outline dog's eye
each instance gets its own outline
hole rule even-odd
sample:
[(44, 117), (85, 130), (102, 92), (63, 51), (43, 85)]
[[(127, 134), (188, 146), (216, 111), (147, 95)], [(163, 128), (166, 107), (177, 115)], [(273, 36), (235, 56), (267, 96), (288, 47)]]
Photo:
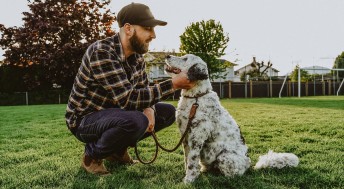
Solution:
[(186, 57), (182, 59), (185, 61), (187, 61), (188, 58)]

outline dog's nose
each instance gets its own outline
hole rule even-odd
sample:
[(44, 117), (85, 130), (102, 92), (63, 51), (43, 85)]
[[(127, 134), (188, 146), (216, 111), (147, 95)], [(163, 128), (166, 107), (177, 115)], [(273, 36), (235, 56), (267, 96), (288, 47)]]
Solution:
[(167, 56), (164, 58), (168, 59), (172, 57), (170, 55), (165, 55)]

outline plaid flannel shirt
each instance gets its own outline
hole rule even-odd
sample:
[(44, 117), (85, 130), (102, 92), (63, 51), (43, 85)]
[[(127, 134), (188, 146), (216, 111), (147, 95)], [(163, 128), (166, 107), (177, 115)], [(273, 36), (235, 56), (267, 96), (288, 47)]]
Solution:
[(137, 110), (141, 111), (145, 108), (152, 106), (163, 98), (173, 93), (172, 81), (168, 80), (150, 87), (145, 70), (145, 63), (142, 55), (138, 54), (134, 54), (126, 59), (122, 47), (118, 33), (115, 35), (106, 39), (97, 41), (88, 48), (82, 59), (81, 65), (76, 76), (67, 106), (65, 115), (68, 128), (76, 127), (77, 120), (81, 120), (87, 114), (107, 108), (119, 108), (127, 110)]

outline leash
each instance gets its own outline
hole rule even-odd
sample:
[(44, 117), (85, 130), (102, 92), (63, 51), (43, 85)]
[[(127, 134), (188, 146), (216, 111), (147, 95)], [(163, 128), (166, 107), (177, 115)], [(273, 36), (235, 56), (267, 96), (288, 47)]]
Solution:
[(187, 127), (181, 138), (176, 146), (172, 149), (168, 149), (162, 146), (159, 142), (154, 130), (153, 130), (151, 134), (154, 140), (155, 144), (156, 147), (154, 156), (151, 160), (147, 161), (143, 161), (140, 157), (137, 148), (137, 142), (135, 145), (135, 153), (137, 158), (140, 163), (145, 164), (149, 164), (153, 163), (156, 159), (158, 155), (159, 146), (162, 150), (163, 150), (167, 152), (172, 152), (179, 148), (185, 138), (187, 134), (191, 128), (192, 124), (192, 120), (194, 119), (197, 109), (199, 105), (198, 102), (198, 98), (207, 94), (209, 92), (206, 92), (194, 97), (186, 96), (183, 97), (190, 98), (195, 98), (196, 100), (196, 102), (191, 107), (188, 119)]

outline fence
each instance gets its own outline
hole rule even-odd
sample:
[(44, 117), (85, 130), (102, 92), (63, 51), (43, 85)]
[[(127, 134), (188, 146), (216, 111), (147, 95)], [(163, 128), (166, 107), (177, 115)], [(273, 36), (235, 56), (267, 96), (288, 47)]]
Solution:
[[(283, 81), (249, 81), (245, 83), (243, 82), (212, 83), (213, 90), (217, 92), (220, 98), (247, 98), (270, 97), (278, 97), (283, 83)], [(332, 95), (336, 95), (337, 92), (341, 83), (328, 80), (329, 81), (301, 82), (301, 96), (311, 96)], [(289, 97), (298, 96), (298, 83), (294, 82), (288, 81), (284, 86), (281, 92), (281, 97)], [(342, 95), (344, 92), (343, 86), (338, 93)]]
[(0, 106), (9, 105), (28, 105), (49, 104), (65, 104), (67, 103), (70, 92), (71, 91), (59, 90), (51, 90), (47, 91), (40, 91), (22, 92), (4, 93), (0, 93)]
[[(278, 97), (283, 83), (283, 81), (250, 81), (248, 82), (213, 82), (212, 84), (214, 92), (217, 92), (220, 98), (248, 98), (271, 97)], [(20, 92), (8, 93), (0, 93), (0, 106), (11, 105), (26, 105), (49, 104), (65, 104), (67, 103), (70, 92), (69, 90), (51, 90), (47, 91)], [(336, 94), (341, 83), (330, 80), (325, 81), (307, 82), (301, 82), (301, 96), (311, 96), (336, 95)], [(281, 92), (282, 97), (298, 97), (298, 83), (288, 81), (284, 86)], [(173, 96), (168, 99), (178, 100), (181, 92), (177, 91)], [(344, 91), (343, 86), (338, 94), (343, 95)]]

